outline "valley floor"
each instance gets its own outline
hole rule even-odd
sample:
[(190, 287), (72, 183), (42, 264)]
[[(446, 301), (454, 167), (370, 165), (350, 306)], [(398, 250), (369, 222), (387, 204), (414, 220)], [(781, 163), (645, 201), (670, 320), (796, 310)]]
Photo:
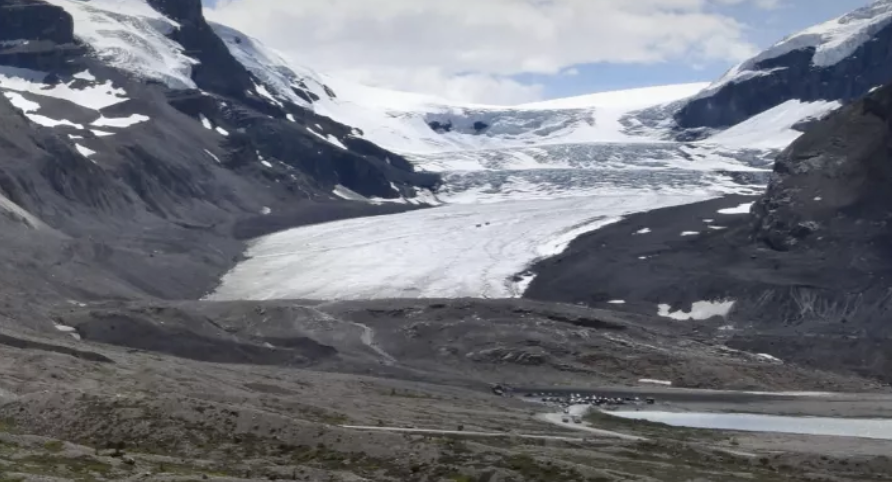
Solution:
[[(105, 361), (73, 358), (63, 353), (0, 346), (0, 375), (5, 389), (0, 395), (0, 473), (4, 481), (107, 481), (114, 480), (181, 481), (209, 480), (224, 481), (290, 480), (295, 481), (476, 481), (480, 480), (620, 482), (631, 479), (650, 482), (735, 481), (784, 482), (830, 480), (843, 482), (887, 480), (890, 442), (862, 439), (694, 430), (594, 415), (587, 418), (592, 430), (552, 423), (543, 418), (552, 408), (457, 385), (295, 368), (208, 363), (98, 344), (58, 339), (57, 346), (76, 346), (105, 357)], [(638, 387), (625, 392), (657, 397), (657, 408), (739, 410), (756, 403), (764, 412), (785, 411), (790, 398), (746, 395), (714, 396), (707, 393), (679, 398), (672, 389)], [(857, 406), (862, 414), (888, 413), (890, 403), (887, 395), (854, 395), (808, 398), (812, 413), (824, 413)], [(593, 392), (624, 390), (591, 384), (587, 388)]]

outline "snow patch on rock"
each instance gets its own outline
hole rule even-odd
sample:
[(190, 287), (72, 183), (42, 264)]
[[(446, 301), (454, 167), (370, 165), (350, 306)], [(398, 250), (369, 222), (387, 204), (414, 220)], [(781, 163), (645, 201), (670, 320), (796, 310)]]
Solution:
[(63, 119), (54, 119), (38, 114), (26, 114), (26, 117), (33, 122), (44, 127), (53, 127), (66, 126), (78, 129), (83, 129), (85, 126)]
[(12, 105), (24, 113), (36, 112), (40, 108), (40, 104), (36, 102), (27, 99), (19, 93), (15, 92), (4, 92), (4, 96), (12, 103)]
[(216, 162), (219, 164), (221, 163), (221, 162), (218, 156), (217, 156), (210, 151), (206, 149), (204, 151)]
[(89, 158), (97, 152), (84, 146), (76, 143), (75, 146), (76, 150), (83, 156), (87, 158)]
[(638, 380), (638, 383), (645, 384), (657, 385), (666, 386), (671, 386), (674, 384), (670, 381), (665, 380), (649, 379), (645, 379), (647, 378)]
[(5, 66), (0, 66), (0, 89), (18, 92), (24, 92), (39, 96), (50, 97), (65, 100), (91, 110), (98, 110), (127, 101), (126, 91), (114, 87), (110, 81), (77, 88), (73, 87), (74, 82), (50, 84), (44, 82), (49, 73), (27, 69)]
[(797, 139), (803, 133), (792, 128), (805, 119), (822, 117), (843, 105), (836, 101), (802, 102), (794, 99), (774, 107), (709, 138), (707, 142), (715, 143), (727, 147), (770, 149), (783, 149)]
[(658, 306), (658, 316), (679, 320), (706, 320), (716, 316), (725, 317), (729, 314), (735, 303), (732, 299), (725, 301), (699, 301), (692, 304), (692, 308), (690, 312), (686, 312), (682, 310), (671, 312), (671, 306), (667, 304), (662, 304)]
[(111, 118), (101, 117), (97, 120), (91, 123), (91, 125), (99, 127), (106, 127), (125, 128), (150, 120), (150, 117), (140, 114), (133, 114), (124, 118)]
[(721, 209), (717, 211), (720, 214), (730, 215), (741, 214), (748, 214), (753, 206), (754, 202), (747, 203), (743, 203), (736, 207), (730, 208)]
[(180, 25), (153, 9), (145, 0), (91, 0), (87, 2), (79, 0), (46, 0), (47, 2), (62, 8), (74, 18), (75, 36), (90, 46), (101, 60), (112, 66), (129, 72), (140, 78), (157, 80), (174, 89), (191, 89), (196, 87), (191, 78), (192, 67), (198, 63), (184, 53), (182, 46), (168, 37)]
[(370, 202), (369, 198), (357, 193), (342, 185), (338, 184), (333, 190), (333, 194), (340, 198), (348, 200), (357, 201)]

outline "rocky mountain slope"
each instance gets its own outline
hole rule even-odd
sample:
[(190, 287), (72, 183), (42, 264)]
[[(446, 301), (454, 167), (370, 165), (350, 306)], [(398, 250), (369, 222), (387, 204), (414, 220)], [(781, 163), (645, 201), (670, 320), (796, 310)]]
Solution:
[(0, 203), (3, 245), (3, 296), (15, 307), (39, 300), (153, 296), (199, 298), (240, 255), (244, 237), (295, 225), (406, 209), (344, 202), (332, 191), (355, 192), (368, 197), (400, 199), (436, 185), (438, 176), (419, 173), (403, 158), (354, 135), (354, 129), (317, 114), (303, 105), (265, 98), (265, 84), (236, 59), (202, 15), (200, 1), (144, 1), (5, 0), (0, 3)]
[(633, 308), (671, 318), (703, 320), (720, 315), (705, 326), (725, 331), (731, 346), (768, 353), (783, 359), (832, 368), (844, 368), (888, 380), (890, 367), (889, 282), (892, 277), (892, 264), (887, 247), (890, 237), (889, 142), (892, 137), (892, 85), (887, 85), (815, 124), (779, 156), (767, 192), (759, 198), (723, 200), (631, 216), (621, 222), (578, 238), (564, 254), (541, 263), (526, 296), (539, 299), (579, 302), (602, 307), (610, 299), (625, 299)]

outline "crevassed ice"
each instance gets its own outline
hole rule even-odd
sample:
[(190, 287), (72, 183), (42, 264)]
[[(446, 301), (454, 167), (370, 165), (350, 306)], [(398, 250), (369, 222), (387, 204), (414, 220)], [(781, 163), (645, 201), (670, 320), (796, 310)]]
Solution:
[(113, 66), (129, 72), (139, 77), (158, 80), (175, 89), (187, 89), (196, 87), (191, 78), (192, 66), (198, 62), (184, 54), (182, 46), (166, 36), (180, 25), (153, 9), (143, 0), (92, 0), (88, 2), (77, 0), (45, 0), (62, 8), (74, 18), (75, 36), (91, 46), (102, 60)]

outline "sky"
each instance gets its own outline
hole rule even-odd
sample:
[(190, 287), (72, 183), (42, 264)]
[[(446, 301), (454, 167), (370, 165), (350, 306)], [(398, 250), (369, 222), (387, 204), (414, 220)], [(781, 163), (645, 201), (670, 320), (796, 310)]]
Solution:
[(458, 101), (507, 105), (626, 88), (713, 80), (731, 67), (787, 35), (868, 4), (870, 0), (204, 0), (208, 18), (232, 26), (276, 49), (291, 61), (337, 77), (380, 87), (431, 94)]

